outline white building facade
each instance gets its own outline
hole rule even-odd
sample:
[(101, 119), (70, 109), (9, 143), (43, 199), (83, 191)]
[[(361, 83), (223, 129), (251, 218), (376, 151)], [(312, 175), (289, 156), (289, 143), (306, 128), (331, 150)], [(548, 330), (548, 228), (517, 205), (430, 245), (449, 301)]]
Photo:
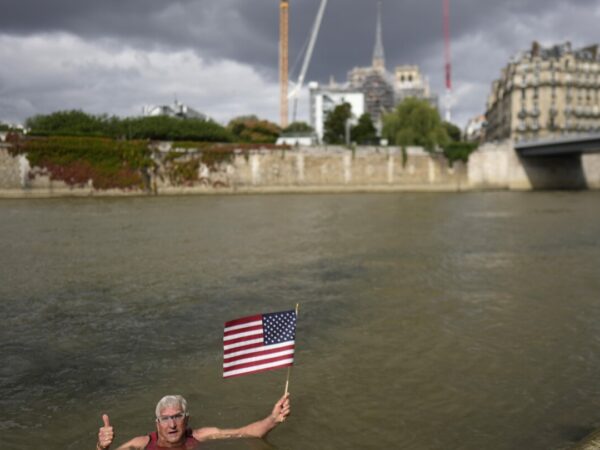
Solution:
[(349, 87), (332, 84), (322, 87), (316, 82), (309, 83), (310, 101), (310, 125), (315, 130), (319, 143), (323, 143), (324, 126), (328, 113), (333, 110), (336, 106), (348, 103), (351, 105), (352, 117), (356, 121), (365, 111), (365, 98), (363, 93), (358, 91), (349, 89)]

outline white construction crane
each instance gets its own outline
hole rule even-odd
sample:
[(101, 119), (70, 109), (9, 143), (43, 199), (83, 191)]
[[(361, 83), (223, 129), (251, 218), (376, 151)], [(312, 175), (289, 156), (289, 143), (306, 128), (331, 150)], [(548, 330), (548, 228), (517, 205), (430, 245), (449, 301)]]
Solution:
[(293, 100), (293, 107), (292, 122), (296, 121), (298, 97), (303, 84), (312, 55), (324, 13), (325, 8), (328, 0), (322, 0), (311, 32), (310, 39), (299, 75), (297, 82), (289, 94), (288, 98)]

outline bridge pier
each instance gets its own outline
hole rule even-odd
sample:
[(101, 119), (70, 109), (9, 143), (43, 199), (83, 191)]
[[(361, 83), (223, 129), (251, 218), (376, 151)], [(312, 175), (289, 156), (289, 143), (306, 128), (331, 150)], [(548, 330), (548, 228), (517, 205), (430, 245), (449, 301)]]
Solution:
[(580, 190), (588, 188), (582, 164), (582, 159), (580, 154), (569, 154), (567, 155), (528, 157), (518, 156), (521, 163), (533, 190), (551, 190), (555, 189), (574, 190)]
[(469, 187), (473, 189), (543, 190), (550, 190), (563, 189), (569, 190), (590, 189), (600, 189), (600, 153), (583, 153), (578, 152), (530, 155), (525, 156), (516, 151), (514, 141), (507, 140), (500, 142), (482, 144), (479, 149), (471, 155), (468, 164), (468, 175)]
[(581, 154), (582, 163), (584, 174), (586, 180), (587, 188), (595, 190), (600, 190), (600, 154), (597, 153), (593, 154)]

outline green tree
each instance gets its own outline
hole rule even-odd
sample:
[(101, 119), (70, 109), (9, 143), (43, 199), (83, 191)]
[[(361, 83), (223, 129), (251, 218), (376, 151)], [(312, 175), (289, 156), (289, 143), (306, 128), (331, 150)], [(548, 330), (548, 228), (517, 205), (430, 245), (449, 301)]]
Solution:
[(188, 140), (208, 142), (231, 142), (233, 139), (230, 133), (223, 127), (215, 122), (198, 119), (188, 119), (165, 116), (139, 117), (121, 119), (115, 116), (99, 115), (91, 115), (79, 110), (60, 111), (45, 115), (37, 115), (27, 120), (26, 124), (32, 135), (43, 136), (101, 137), (136, 139), (171, 140)]
[(26, 123), (26, 127), (30, 129), (30, 134), (36, 135), (55, 136), (109, 136), (108, 125), (113, 119), (103, 116), (96, 116), (88, 114), (80, 110), (70, 110), (68, 111), (60, 111), (45, 115), (37, 115), (27, 119)]
[(312, 132), (314, 131), (312, 127), (308, 124), (305, 122), (298, 121), (290, 124), (284, 129), (283, 128), (283, 133), (307, 133)]
[(252, 143), (275, 143), (275, 142), (281, 133), (281, 128), (276, 124), (266, 120), (262, 120), (253, 115), (251, 116), (242, 116), (234, 118), (228, 123), (227, 128), (237, 142)]
[(447, 158), (451, 165), (456, 161), (467, 162), (471, 153), (478, 148), (478, 144), (476, 143), (462, 141), (460, 142), (451, 142), (446, 145), (443, 150), (445, 157)]
[(165, 116), (154, 116), (150, 117), (125, 118), (117, 128), (119, 130), (118, 135), (124, 136), (130, 139), (144, 139), (161, 140), (184, 141), (188, 140), (192, 141), (215, 142), (231, 142), (233, 139), (232, 135), (222, 126), (214, 122), (191, 118), (187, 119)]
[(460, 128), (454, 124), (450, 122), (444, 121), (443, 124), (447, 134), (452, 142), (459, 142), (463, 139), (461, 139), (462, 134)]
[(359, 145), (366, 144), (374, 144), (377, 140), (377, 131), (372, 121), (371, 117), (369, 113), (365, 113), (360, 116), (357, 125), (353, 127), (351, 131), (352, 141), (358, 143)]
[(351, 105), (348, 103), (344, 103), (337, 106), (332, 110), (328, 112), (324, 125), (324, 141), (329, 144), (341, 144), (345, 143), (346, 123), (352, 116)]
[(437, 146), (443, 147), (449, 142), (449, 138), (440, 118), (438, 111), (434, 108), (425, 100), (413, 98), (407, 98), (397, 106), (395, 111), (384, 116), (383, 123), (383, 137), (387, 139), (392, 144), (404, 146), (412, 145), (421, 146), (429, 151), (433, 151)]

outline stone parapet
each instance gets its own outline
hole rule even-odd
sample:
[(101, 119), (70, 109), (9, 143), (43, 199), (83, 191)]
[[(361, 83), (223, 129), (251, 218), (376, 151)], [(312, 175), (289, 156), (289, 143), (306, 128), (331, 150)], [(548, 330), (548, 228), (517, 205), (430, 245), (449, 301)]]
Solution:
[[(559, 160), (523, 159), (518, 156), (510, 140), (498, 143), (484, 145), (472, 154), (468, 164), (456, 163), (451, 167), (443, 155), (436, 153), (431, 154), (418, 147), (409, 147), (404, 151), (398, 147), (360, 147), (352, 150), (342, 147), (312, 147), (275, 150), (265, 149), (234, 151), (232, 157), (211, 167), (201, 164), (198, 170), (198, 180), (181, 185), (174, 184), (165, 173), (165, 167), (160, 166), (151, 176), (152, 193), (162, 195), (240, 193), (282, 193), (431, 191), (453, 192), (472, 190), (522, 190), (564, 188), (581, 188), (600, 189), (600, 154), (583, 155), (580, 159), (564, 161)], [(87, 185), (74, 187), (52, 179), (35, 169), (31, 170), (25, 156), (12, 157), (6, 148), (0, 148), (0, 197), (100, 196), (147, 195), (143, 190), (96, 190), (90, 181)]]

